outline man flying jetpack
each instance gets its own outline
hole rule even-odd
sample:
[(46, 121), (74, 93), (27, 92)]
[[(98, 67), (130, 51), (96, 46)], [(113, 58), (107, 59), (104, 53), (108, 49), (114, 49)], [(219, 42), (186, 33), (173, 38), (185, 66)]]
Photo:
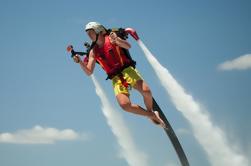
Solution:
[[(165, 116), (156, 102), (152, 96), (152, 93), (149, 86), (136, 69), (136, 63), (130, 55), (128, 50), (130, 49), (131, 45), (127, 42), (128, 34), (129, 34), (136, 40), (140, 40), (135, 30), (131, 28), (124, 28), (106, 29), (104, 26), (97, 22), (89, 22), (85, 27), (85, 31), (91, 40), (92, 42), (91, 44), (87, 43), (84, 44), (87, 49), (87, 52), (78, 52), (74, 51), (72, 44), (67, 47), (67, 51), (70, 52), (74, 62), (79, 64), (83, 71), (89, 76), (93, 73), (96, 63), (98, 63), (107, 74), (107, 79), (111, 80), (114, 91), (117, 101), (121, 108), (127, 112), (147, 117), (155, 124), (163, 127), (166, 133), (169, 137), (176, 151), (181, 162), (182, 166), (189, 166), (187, 159), (183, 150), (171, 126), (167, 120)], [(138, 91), (142, 95), (144, 100), (145, 108), (137, 104), (133, 104), (130, 99), (130, 94), (129, 92), (132, 88)], [(81, 59), (81, 58), (81, 56), (85, 55), (85, 57)]]
[[(134, 30), (129, 28), (125, 29), (113, 29), (107, 30), (104, 26), (99, 23), (95, 22), (90, 22), (85, 26), (85, 30), (87, 34), (92, 41), (92, 44), (90, 45), (86, 43), (87, 52), (76, 52), (73, 50), (73, 46), (68, 46), (67, 50), (71, 52), (75, 63), (79, 63), (84, 72), (89, 76), (93, 73), (96, 63), (98, 63), (107, 74), (107, 79), (112, 80), (112, 84), (116, 98), (118, 102), (122, 109), (128, 112), (147, 117), (157, 124), (165, 128), (165, 124), (160, 117), (158, 111), (154, 111), (153, 108), (152, 94), (150, 89), (146, 82), (142, 78), (140, 74), (135, 67), (136, 63), (131, 57), (128, 50), (131, 46), (126, 40), (128, 32), (134, 37), (139, 38)], [(129, 89), (133, 88), (141, 93), (144, 99), (146, 109), (140, 106), (132, 103), (129, 97), (130, 96)], [(82, 60), (79, 55), (86, 55)]]

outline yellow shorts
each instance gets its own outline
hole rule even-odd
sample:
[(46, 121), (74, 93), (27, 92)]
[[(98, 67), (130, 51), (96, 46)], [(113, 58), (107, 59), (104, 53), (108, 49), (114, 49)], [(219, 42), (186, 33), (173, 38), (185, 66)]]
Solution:
[[(143, 80), (138, 71), (132, 67), (127, 67), (129, 68), (126, 68), (122, 71), (123, 77), (126, 81), (131, 87), (134, 87), (135, 85), (138, 80)], [(116, 77), (112, 78), (112, 83), (114, 90), (115, 96), (122, 93), (125, 94), (129, 95), (129, 91), (128, 88), (127, 88), (123, 85), (121, 80), (120, 80), (119, 76), (114, 76)]]

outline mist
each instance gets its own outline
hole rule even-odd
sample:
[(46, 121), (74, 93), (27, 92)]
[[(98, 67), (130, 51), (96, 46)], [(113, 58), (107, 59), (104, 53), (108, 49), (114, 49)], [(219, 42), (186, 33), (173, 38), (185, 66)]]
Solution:
[(128, 128), (126, 127), (127, 125), (124, 120), (122, 116), (119, 112), (120, 111), (116, 111), (108, 99), (100, 85), (96, 79), (95, 76), (91, 75), (92, 79), (96, 89), (96, 93), (99, 97), (101, 101), (102, 105), (102, 109), (101, 107), (103, 113), (106, 118), (107, 122), (116, 138), (118, 143), (120, 146), (120, 152), (122, 157), (126, 160), (129, 165), (130, 166), (148, 166), (147, 157), (145, 153), (139, 150), (134, 142), (134, 141)]
[(172, 102), (175, 106), (177, 110), (181, 112), (184, 117), (188, 120), (192, 127), (194, 136), (207, 154), (209, 162), (214, 166), (223, 166), (227, 165), (236, 166), (248, 166), (248, 159), (241, 153), (239, 149), (233, 149), (231, 143), (229, 143), (223, 130), (216, 126), (210, 118), (209, 113), (201, 107), (199, 102), (198, 102), (189, 94), (186, 91), (176, 80), (166, 68), (162, 66), (149, 50), (147, 48), (141, 40), (138, 40), (138, 44), (144, 53), (148, 61), (151, 65), (165, 90), (170, 97)]

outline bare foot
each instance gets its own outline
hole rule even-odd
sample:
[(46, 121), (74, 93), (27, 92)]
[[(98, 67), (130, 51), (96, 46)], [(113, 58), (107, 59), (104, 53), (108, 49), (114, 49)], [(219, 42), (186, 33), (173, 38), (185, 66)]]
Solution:
[(158, 111), (153, 111), (154, 114), (150, 117), (149, 117), (154, 124), (159, 125), (164, 128), (165, 128), (165, 124), (163, 120), (160, 118), (159, 113)]

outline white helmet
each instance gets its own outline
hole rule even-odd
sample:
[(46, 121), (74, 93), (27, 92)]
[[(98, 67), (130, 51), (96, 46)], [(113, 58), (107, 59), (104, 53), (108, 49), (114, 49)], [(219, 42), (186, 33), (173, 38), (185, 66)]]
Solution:
[(98, 34), (103, 31), (105, 31), (105, 30), (104, 26), (97, 22), (88, 22), (90, 23), (86, 24), (85, 29), (85, 31), (87, 31), (91, 29), (93, 29), (94, 30), (96, 34)]

